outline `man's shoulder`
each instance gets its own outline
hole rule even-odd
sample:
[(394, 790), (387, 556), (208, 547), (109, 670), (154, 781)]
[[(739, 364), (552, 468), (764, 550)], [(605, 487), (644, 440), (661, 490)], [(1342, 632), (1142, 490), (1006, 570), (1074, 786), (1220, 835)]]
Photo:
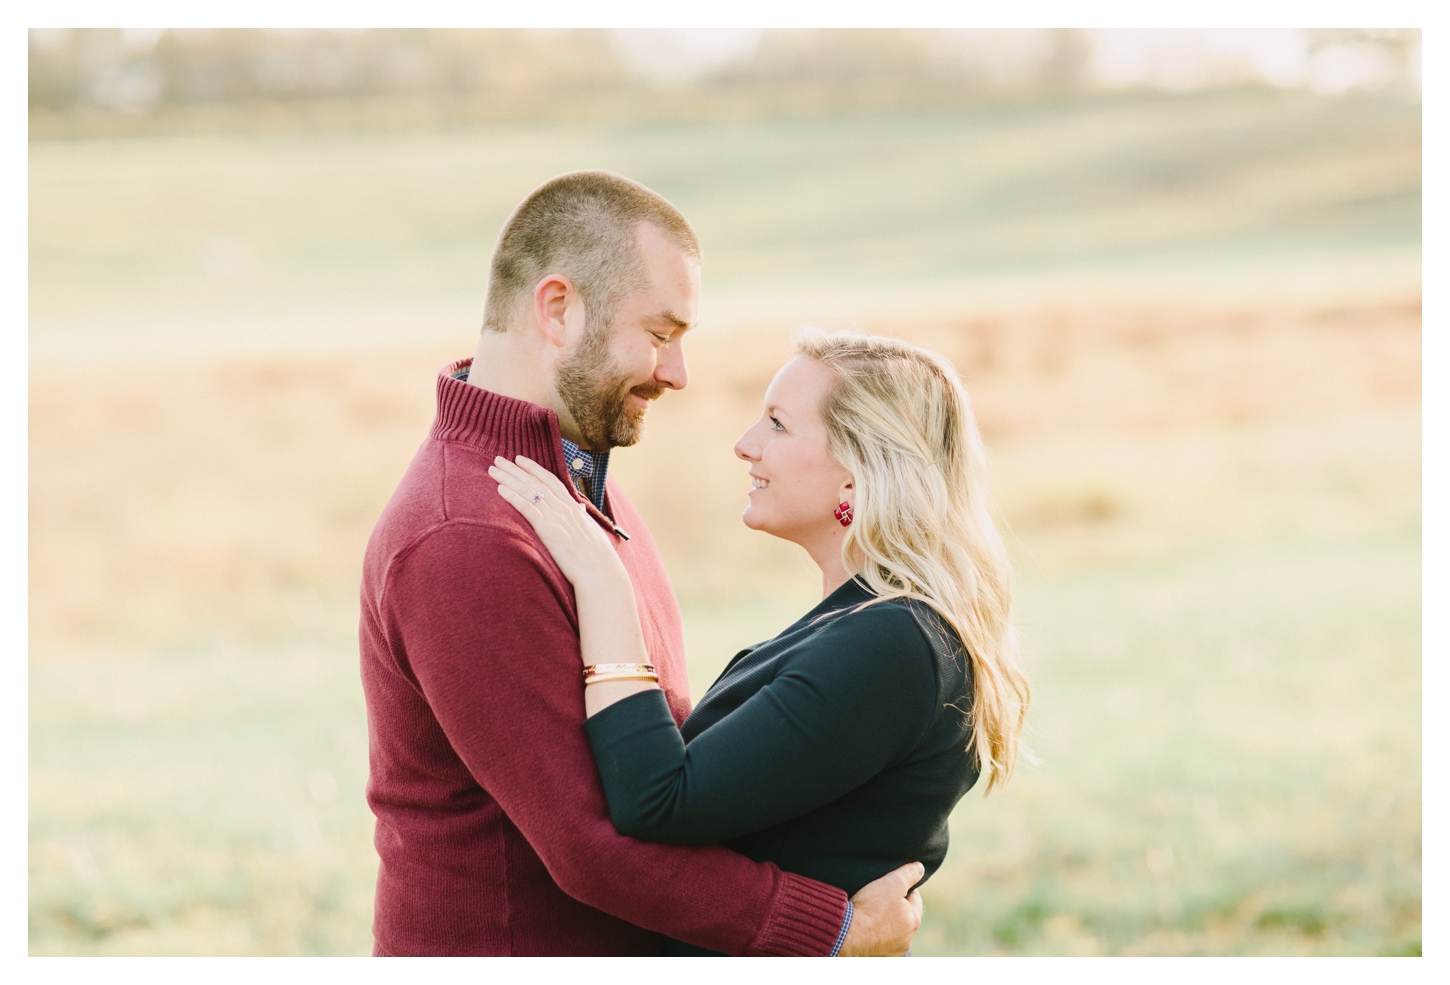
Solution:
[(495, 448), (481, 444), (447, 441), (437, 442), (442, 465), (438, 483), (442, 509), (449, 520), (504, 529), (512, 531), (528, 524), (499, 494), (497, 482), (487, 473), (499, 451)]
[(513, 554), (521, 560), (535, 560), (537, 539), (523, 518), (497, 494), (497, 485), (486, 472), (493, 455), (485, 449), (430, 439), (420, 449), (379, 518), (368, 545), (365, 566), (381, 575), (400, 559), (427, 545), (444, 551), (477, 552), (494, 565)]

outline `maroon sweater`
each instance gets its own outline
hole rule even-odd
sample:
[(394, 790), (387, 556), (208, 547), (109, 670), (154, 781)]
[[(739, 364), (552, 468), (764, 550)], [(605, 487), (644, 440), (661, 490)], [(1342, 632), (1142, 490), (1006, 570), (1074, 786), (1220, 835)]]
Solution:
[[(612, 826), (586, 733), (576, 613), (572, 589), (526, 521), (500, 497), (486, 471), (495, 456), (528, 455), (568, 481), (555, 412), (451, 379), (464, 360), (439, 374), (437, 420), (380, 518), (367, 547), (361, 594), (361, 670), (368, 711), (370, 756), (369, 803), (377, 818), (375, 842), (380, 859), (374, 923), (375, 953), (397, 955), (631, 955), (660, 953), (664, 935), (736, 955), (826, 955), (844, 921), (846, 896), (840, 890), (714, 846), (666, 846), (623, 837)], [(662, 562), (641, 517), (611, 480), (606, 505), (629, 540), (610, 532), (634, 585), (646, 645), (677, 723), (689, 713), (680, 614)], [(589, 512), (611, 532), (615, 526), (591, 505)]]

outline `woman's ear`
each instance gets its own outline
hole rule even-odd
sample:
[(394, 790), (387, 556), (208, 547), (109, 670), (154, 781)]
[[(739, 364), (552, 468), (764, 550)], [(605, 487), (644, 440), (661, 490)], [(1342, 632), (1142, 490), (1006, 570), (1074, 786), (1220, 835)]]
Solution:
[(852, 479), (848, 479), (841, 486), (838, 492), (838, 497), (840, 502), (853, 503), (854, 484)]

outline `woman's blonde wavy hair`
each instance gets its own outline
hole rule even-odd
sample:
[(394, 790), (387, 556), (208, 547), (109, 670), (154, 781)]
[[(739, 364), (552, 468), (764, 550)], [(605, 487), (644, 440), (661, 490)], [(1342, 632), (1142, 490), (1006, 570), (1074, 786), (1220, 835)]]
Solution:
[(834, 377), (822, 407), (831, 457), (852, 475), (855, 489), (852, 520), (842, 544), (843, 559), (882, 600), (897, 598), (916, 599), (932, 607), (959, 636), (971, 661), (972, 703), (969, 712), (972, 736), (969, 748), (989, 792), (1010, 778), (1018, 755), (1019, 737), (1030, 698), (1030, 686), (1019, 665), (1017, 641), (1011, 620), (1012, 572), (1004, 544), (991, 516), (986, 485), (986, 455), (965, 388), (953, 366), (937, 354), (895, 339), (804, 327), (793, 339), (796, 352), (833, 370)]

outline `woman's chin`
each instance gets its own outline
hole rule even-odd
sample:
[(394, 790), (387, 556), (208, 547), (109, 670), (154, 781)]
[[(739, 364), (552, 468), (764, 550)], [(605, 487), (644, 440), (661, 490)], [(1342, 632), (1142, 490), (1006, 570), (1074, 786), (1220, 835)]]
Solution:
[(746, 507), (741, 516), (741, 520), (746, 527), (753, 530), (762, 530), (762, 519), (753, 508), (753, 504)]

